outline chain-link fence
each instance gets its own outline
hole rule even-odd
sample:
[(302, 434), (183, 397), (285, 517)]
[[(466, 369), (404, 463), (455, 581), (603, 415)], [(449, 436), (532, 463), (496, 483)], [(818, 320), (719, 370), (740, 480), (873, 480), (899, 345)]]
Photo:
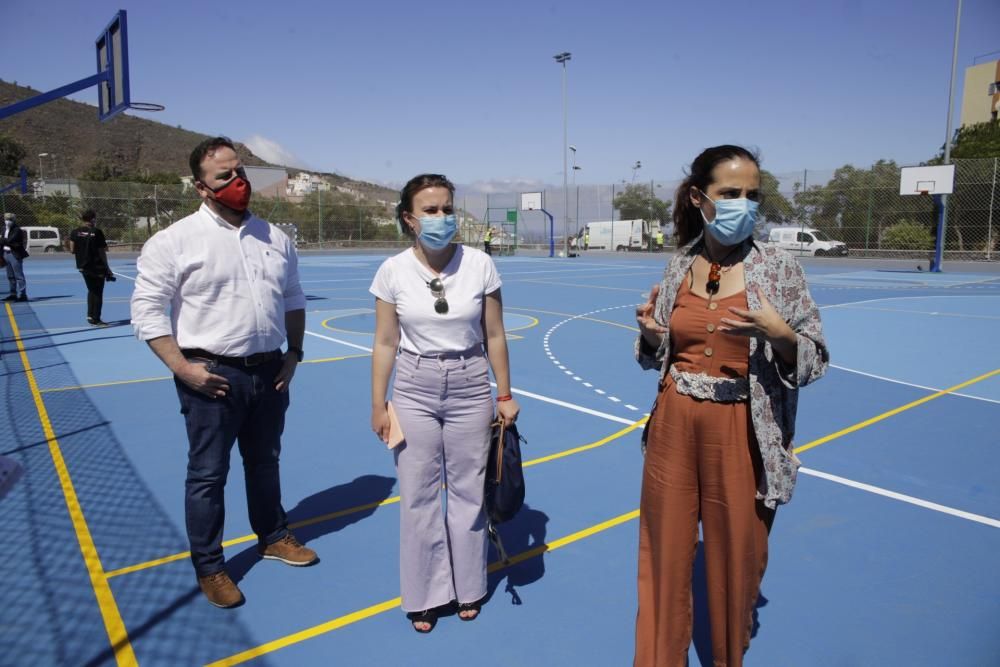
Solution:
[[(775, 225), (817, 229), (826, 236), (846, 243), (852, 256), (923, 257), (933, 248), (937, 224), (933, 197), (899, 195), (900, 168), (894, 163), (881, 161), (865, 169), (845, 166), (835, 170), (764, 174), (758, 236), (764, 239)], [(521, 210), (521, 192), (481, 193), (459, 187), (456, 198), (462, 242), (481, 245), (486, 228), (493, 228), (493, 245), (500, 253), (523, 249), (572, 246), (590, 222), (636, 219), (646, 220), (641, 247), (654, 249), (656, 231), (661, 228), (669, 247), (672, 228), (670, 217), (678, 181), (643, 180), (605, 185), (583, 185), (543, 190), (541, 210)], [(0, 196), (0, 209), (17, 213), (20, 225), (58, 227), (64, 240), (78, 224), (81, 211), (93, 208), (112, 245), (137, 250), (152, 234), (196, 210), (201, 200), (191, 186), (66, 180), (38, 186), (24, 195), (12, 190)], [(253, 212), (274, 223), (294, 226), (299, 247), (400, 247), (410, 242), (398, 232), (392, 203), (373, 202), (335, 191), (318, 191), (299, 197), (253, 197)], [(947, 197), (946, 259), (996, 260), (1000, 227), (1000, 194), (998, 186), (1000, 158), (956, 160), (954, 194)], [(0, 188), (14, 183), (14, 179), (0, 179)]]
[[(138, 250), (151, 235), (197, 210), (202, 201), (194, 187), (182, 185), (143, 184), (122, 182), (88, 182), (69, 179), (35, 184), (25, 194), (13, 189), (0, 196), (0, 208), (4, 212), (14, 212), (21, 227), (55, 227), (64, 243), (70, 232), (81, 224), (80, 216), (85, 210), (93, 209), (111, 248)], [(358, 201), (346, 194), (335, 192), (315, 192), (301, 197), (289, 198), (272, 198), (255, 195), (251, 204), (254, 213), (293, 232), (300, 247), (391, 246), (406, 243), (399, 236), (393, 212), (388, 205)], [(15, 179), (0, 179), (0, 188), (14, 184)]]

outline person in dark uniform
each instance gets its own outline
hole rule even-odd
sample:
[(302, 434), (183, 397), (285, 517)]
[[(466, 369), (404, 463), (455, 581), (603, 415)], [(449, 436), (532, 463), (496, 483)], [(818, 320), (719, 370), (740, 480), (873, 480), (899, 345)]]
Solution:
[(9, 282), (9, 294), (3, 301), (27, 302), (26, 282), (23, 270), (23, 260), (29, 255), (26, 249), (25, 234), (16, 222), (16, 215), (12, 213), (4, 213), (4, 227), (0, 230), (3, 262)]
[(109, 266), (106, 253), (107, 244), (103, 233), (96, 225), (96, 213), (89, 208), (81, 216), (83, 225), (72, 232), (69, 241), (69, 249), (75, 256), (77, 270), (81, 272), (88, 290), (87, 303), (87, 322), (95, 326), (108, 326), (101, 319), (105, 281), (114, 281), (115, 277)]

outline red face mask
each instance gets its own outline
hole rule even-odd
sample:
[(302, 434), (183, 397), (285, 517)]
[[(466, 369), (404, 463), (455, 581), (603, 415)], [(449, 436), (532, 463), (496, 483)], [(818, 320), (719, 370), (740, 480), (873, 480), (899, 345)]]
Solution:
[(214, 199), (225, 206), (238, 212), (245, 212), (248, 206), (252, 191), (250, 183), (241, 175), (236, 175), (233, 179), (215, 189), (209, 188), (213, 193)]

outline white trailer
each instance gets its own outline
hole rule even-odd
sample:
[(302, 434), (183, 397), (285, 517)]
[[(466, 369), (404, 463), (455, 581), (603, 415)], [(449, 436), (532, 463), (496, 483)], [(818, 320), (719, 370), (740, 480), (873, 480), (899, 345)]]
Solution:
[(639, 219), (629, 220), (601, 221), (588, 223), (581, 230), (573, 245), (577, 248), (588, 250), (640, 251), (650, 249), (650, 226), (645, 220)]

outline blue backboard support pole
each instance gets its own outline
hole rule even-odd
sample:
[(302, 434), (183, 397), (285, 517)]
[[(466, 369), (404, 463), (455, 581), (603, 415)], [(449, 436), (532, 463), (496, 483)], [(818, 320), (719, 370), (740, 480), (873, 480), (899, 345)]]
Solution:
[(4, 107), (0, 108), (0, 120), (43, 104), (47, 103), (93, 86), (98, 86), (98, 112), (100, 120), (105, 121), (130, 107), (130, 87), (128, 63), (127, 14), (126, 10), (120, 10), (99, 35), (95, 43), (97, 58), (97, 74)]
[(554, 257), (555, 252), (554, 249), (554, 216), (544, 209), (538, 209), (545, 215), (549, 218), (550, 228), (550, 241), (549, 258)]
[(19, 188), (21, 194), (27, 194), (27, 168), (21, 165), (19, 172), (19, 180), (1, 189), (0, 190), (0, 194), (5, 193), (15, 188)]
[(941, 272), (943, 257), (943, 253), (945, 242), (945, 208), (944, 195), (936, 194), (932, 195), (934, 203), (934, 210), (936, 214), (936, 222), (935, 247), (933, 260), (930, 267), (930, 272)]
[(107, 78), (107, 73), (102, 74), (96, 74), (78, 81), (7, 106), (0, 109), (0, 120), (15, 114), (52, 101), (98, 84)]

